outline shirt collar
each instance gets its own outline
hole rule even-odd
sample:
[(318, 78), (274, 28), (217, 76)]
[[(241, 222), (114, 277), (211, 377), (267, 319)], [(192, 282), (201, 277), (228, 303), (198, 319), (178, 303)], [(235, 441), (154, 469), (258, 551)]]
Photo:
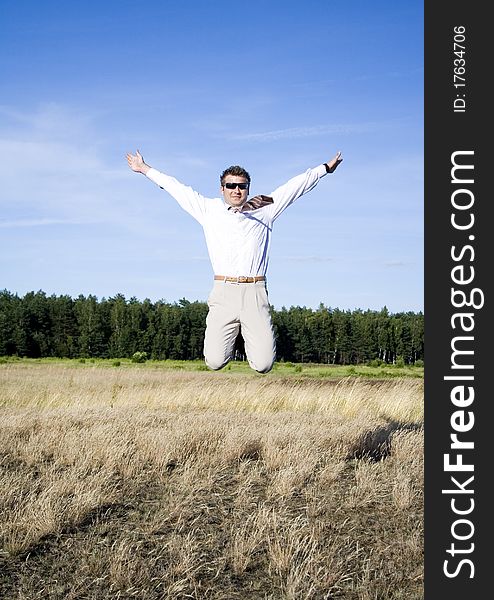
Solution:
[(242, 212), (244, 205), (243, 205), (239, 207), (235, 207), (231, 205), (230, 205), (225, 201), (223, 200), (226, 210), (232, 213), (238, 213)]

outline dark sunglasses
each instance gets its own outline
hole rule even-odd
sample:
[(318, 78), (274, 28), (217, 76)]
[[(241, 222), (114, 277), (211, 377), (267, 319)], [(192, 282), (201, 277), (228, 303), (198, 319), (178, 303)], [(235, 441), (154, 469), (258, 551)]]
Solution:
[(237, 187), (241, 190), (245, 190), (249, 188), (249, 183), (247, 182), (225, 182), (227, 183), (223, 184), (226, 189), (233, 190), (237, 188)]

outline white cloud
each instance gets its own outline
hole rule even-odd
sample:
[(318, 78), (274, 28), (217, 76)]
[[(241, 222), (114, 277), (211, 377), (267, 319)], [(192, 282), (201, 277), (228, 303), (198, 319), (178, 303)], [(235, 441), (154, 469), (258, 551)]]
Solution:
[(8, 122), (3, 128), (7, 131), (12, 131), (19, 136), (26, 134), (30, 140), (45, 139), (53, 141), (83, 139), (81, 138), (91, 139), (97, 127), (97, 120), (105, 113), (74, 110), (69, 107), (53, 102), (40, 104), (33, 112), (23, 112), (6, 105), (0, 105), (0, 114), (7, 118)]
[(0, 113), (6, 118), (0, 129), (0, 177), (2, 184), (0, 199), (3, 220), (1, 227), (27, 227), (65, 224), (118, 223), (132, 228), (145, 215), (136, 204), (134, 193), (137, 177), (133, 178), (126, 165), (124, 155), (118, 157), (120, 164), (115, 164), (116, 156), (105, 157), (105, 144), (109, 143), (97, 129), (97, 115), (89, 113), (85, 114), (55, 104), (45, 105), (30, 113), (24, 113), (4, 106), (0, 107)]
[(398, 260), (394, 260), (396, 261), (389, 261), (384, 263), (384, 266), (388, 268), (400, 268), (409, 266), (411, 264), (406, 262)]
[(39, 218), (41, 219), (23, 219), (0, 221), (0, 228), (12, 228), (35, 227), (58, 225), (81, 225), (95, 223), (98, 221), (90, 221), (71, 219)]
[(268, 131), (235, 135), (231, 139), (246, 141), (274, 141), (282, 139), (292, 139), (325, 135), (335, 135), (358, 134), (371, 132), (377, 129), (378, 123), (361, 123), (359, 124), (339, 124), (304, 127), (299, 127)]
[(278, 256), (276, 260), (281, 260), (291, 262), (299, 262), (314, 263), (329, 262), (334, 262), (334, 258), (322, 256), (317, 256)]

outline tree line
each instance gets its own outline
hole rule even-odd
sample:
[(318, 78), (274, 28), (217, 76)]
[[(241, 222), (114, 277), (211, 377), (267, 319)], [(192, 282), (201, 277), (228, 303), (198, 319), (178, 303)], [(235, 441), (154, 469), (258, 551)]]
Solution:
[[(149, 358), (160, 360), (167, 359), (186, 360), (201, 359), (208, 306), (205, 302), (182, 300), (174, 302), (127, 299), (121, 293), (111, 298), (98, 300), (94, 295), (73, 297), (66, 295), (47, 295), (42, 291), (28, 293), (21, 297), (4, 289), (0, 294), (0, 355), (25, 357), (98, 358), (130, 358), (137, 352), (145, 352)], [(373, 362), (414, 364), (424, 359), (424, 318), (422, 313), (404, 312), (391, 314), (385, 307), (379, 311), (357, 309), (352, 311), (328, 307), (321, 304), (317, 310), (304, 307), (272, 309), (272, 318), (277, 340), (277, 361), (314, 362), (330, 364), (359, 364)], [(242, 339), (239, 335), (235, 349), (235, 359), (245, 359)]]

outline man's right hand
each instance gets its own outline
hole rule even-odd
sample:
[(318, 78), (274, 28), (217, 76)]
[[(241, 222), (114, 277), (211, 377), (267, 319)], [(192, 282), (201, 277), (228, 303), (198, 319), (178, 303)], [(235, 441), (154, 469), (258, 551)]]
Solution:
[(127, 153), (126, 157), (129, 167), (135, 172), (146, 174), (151, 167), (145, 163), (143, 158), (139, 151), (140, 150), (136, 150), (136, 154)]

